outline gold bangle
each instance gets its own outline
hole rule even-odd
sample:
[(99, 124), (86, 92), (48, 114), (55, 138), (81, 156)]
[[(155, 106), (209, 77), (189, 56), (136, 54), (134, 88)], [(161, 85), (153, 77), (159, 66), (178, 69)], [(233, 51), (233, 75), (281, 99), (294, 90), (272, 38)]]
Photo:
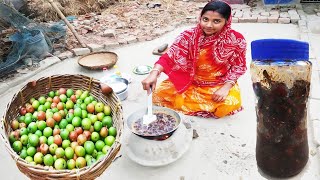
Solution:
[(228, 80), (230, 81), (225, 81), (225, 83), (230, 83), (233, 87), (236, 83), (234, 81)]
[(161, 73), (162, 72), (158, 69), (154, 68), (149, 72), (156, 71), (158, 72), (158, 77)]

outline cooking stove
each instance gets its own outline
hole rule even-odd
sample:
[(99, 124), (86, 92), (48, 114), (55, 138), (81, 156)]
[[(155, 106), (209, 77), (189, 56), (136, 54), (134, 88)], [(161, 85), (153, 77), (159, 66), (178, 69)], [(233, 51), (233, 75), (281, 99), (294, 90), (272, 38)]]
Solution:
[(193, 130), (191, 126), (191, 122), (186, 118), (182, 118), (182, 122), (173, 134), (166, 139), (158, 140), (152, 140), (143, 138), (136, 135), (132, 133), (129, 134), (124, 143), (126, 152), (129, 158), (133, 161), (141, 165), (154, 167), (167, 165), (179, 159), (189, 148), (191, 144), (193, 136)]

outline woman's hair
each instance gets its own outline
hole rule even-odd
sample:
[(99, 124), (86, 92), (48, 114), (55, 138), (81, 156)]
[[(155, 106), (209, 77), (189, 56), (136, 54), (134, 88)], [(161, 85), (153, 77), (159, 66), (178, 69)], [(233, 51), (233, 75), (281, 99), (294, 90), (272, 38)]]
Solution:
[(207, 3), (204, 8), (203, 8), (201, 12), (201, 17), (205, 12), (210, 11), (212, 11), (217, 12), (222, 15), (222, 17), (226, 19), (227, 20), (228, 20), (231, 14), (231, 7), (226, 3), (222, 1), (212, 1), (208, 3)]

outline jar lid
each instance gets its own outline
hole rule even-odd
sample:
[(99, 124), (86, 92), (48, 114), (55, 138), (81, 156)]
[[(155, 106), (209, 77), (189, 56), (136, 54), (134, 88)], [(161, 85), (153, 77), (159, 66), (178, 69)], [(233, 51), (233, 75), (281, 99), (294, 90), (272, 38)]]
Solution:
[(306, 61), (309, 60), (309, 44), (306, 42), (296, 40), (286, 39), (262, 39), (258, 40), (252, 41), (251, 46), (251, 51), (252, 59), (253, 61), (258, 60), (271, 60), (275, 61), (294, 60), (292, 61), (302, 60)]

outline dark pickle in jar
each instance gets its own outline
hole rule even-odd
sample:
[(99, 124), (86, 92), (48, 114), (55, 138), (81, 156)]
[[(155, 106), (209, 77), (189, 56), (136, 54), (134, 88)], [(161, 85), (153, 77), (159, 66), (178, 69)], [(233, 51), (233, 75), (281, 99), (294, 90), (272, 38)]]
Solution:
[(256, 154), (256, 158), (258, 166), (263, 172), (271, 176), (283, 178), (293, 176), (302, 171), (308, 160), (308, 152), (309, 152), (307, 135), (306, 118), (307, 113), (306, 106), (309, 93), (310, 82), (302, 80), (294, 81), (292, 88), (288, 88), (285, 83), (273, 81), (269, 79), (267, 74), (265, 74), (266, 81), (268, 81), (268, 85), (266, 86), (259, 82), (253, 83), (253, 87), (257, 101), (256, 109), (257, 121), (257, 133)]

